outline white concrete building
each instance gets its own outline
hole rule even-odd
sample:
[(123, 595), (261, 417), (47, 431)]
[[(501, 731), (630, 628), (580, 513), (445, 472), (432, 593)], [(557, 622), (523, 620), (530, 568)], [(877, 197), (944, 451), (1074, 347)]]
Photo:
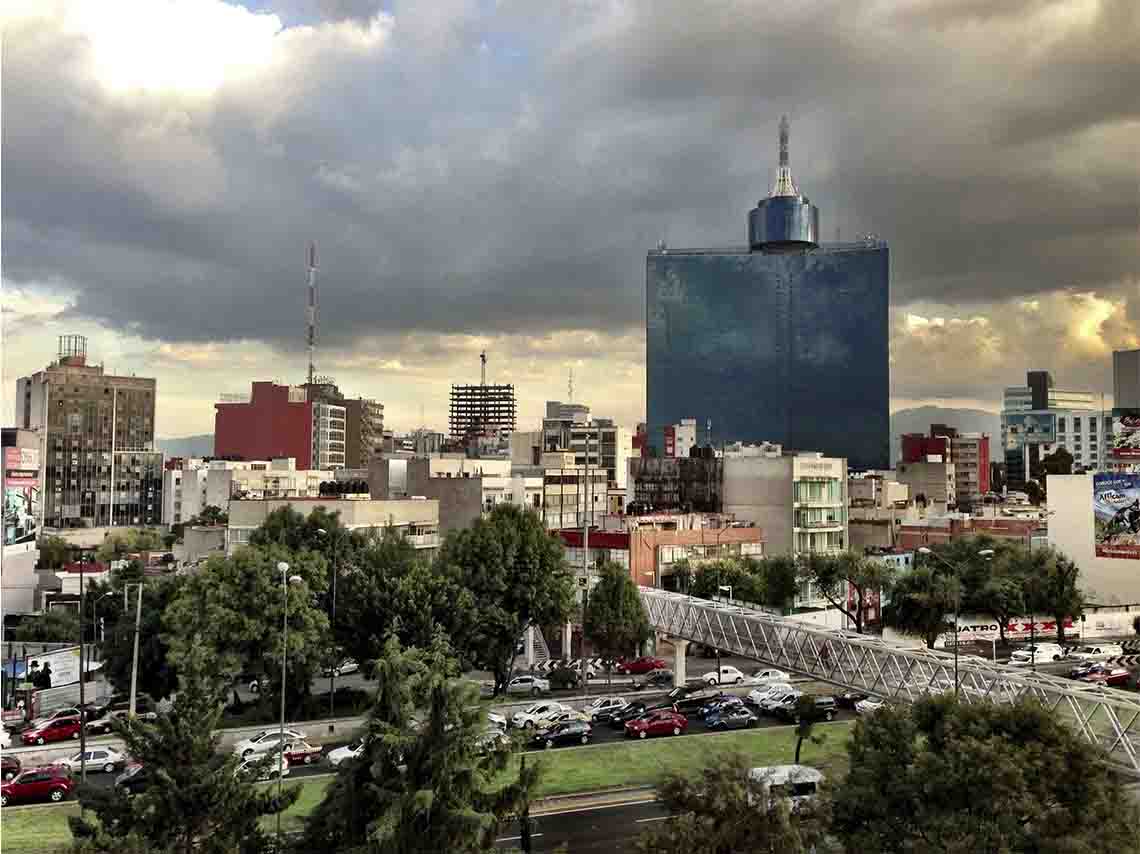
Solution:
[(344, 467), (346, 458), (346, 410), (344, 406), (320, 402), (315, 402), (313, 406), (312, 453), (312, 461), (315, 469), (326, 471)]
[(956, 504), (956, 485), (957, 481), (954, 463), (938, 458), (919, 462), (898, 462), (896, 469), (896, 478), (899, 483), (907, 486), (909, 497), (916, 501), (921, 497), (925, 500), (928, 506), (933, 505), (944, 512)]
[(204, 460), (191, 458), (184, 460), (182, 469), (165, 469), (163, 473), (163, 498), (162, 523), (168, 526), (187, 522), (199, 514), (208, 503), (208, 465)]
[[(1001, 417), (1001, 447), (1004, 451), (1008, 488), (1021, 490), (1036, 462), (1062, 447), (1073, 456), (1074, 467), (1090, 471), (1108, 470), (1108, 453), (1112, 445), (1113, 423), (1111, 411), (1102, 409), (1103, 396), (1089, 391), (1054, 389), (1051, 375), (1044, 371), (1030, 371), (1027, 376), (1027, 386), (1005, 387)], [(993, 459), (1002, 459), (999, 453), (991, 453)]]
[(319, 487), (322, 482), (335, 480), (332, 470), (297, 470), (294, 458), (280, 458), (268, 461), (235, 462), (216, 460), (209, 461), (206, 503), (225, 509), (232, 498), (240, 496), (251, 499), (319, 497)]
[(692, 448), (697, 444), (697, 427), (695, 418), (686, 418), (675, 424), (666, 426), (664, 432), (664, 457), (688, 457)]

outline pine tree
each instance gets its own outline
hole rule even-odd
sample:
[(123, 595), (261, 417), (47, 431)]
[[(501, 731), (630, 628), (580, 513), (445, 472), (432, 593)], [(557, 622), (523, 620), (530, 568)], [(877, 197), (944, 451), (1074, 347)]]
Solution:
[(95, 814), (94, 821), (82, 814), (69, 820), (76, 840), (74, 851), (86, 854), (145, 851), (155, 854), (258, 854), (272, 849), (270, 841), (260, 827), (260, 818), (290, 806), (300, 789), (289, 787), (278, 802), (276, 787), (261, 787), (235, 775), (240, 759), (228, 752), (219, 752), (220, 740), (218, 733), (225, 687), (213, 669), (203, 643), (193, 643), (183, 661), (180, 688), (170, 711), (151, 723), (135, 722), (116, 724), (117, 734), (125, 741), (127, 753), (146, 768), (151, 783), (135, 796), (106, 788), (82, 787), (79, 794), (82, 808)]

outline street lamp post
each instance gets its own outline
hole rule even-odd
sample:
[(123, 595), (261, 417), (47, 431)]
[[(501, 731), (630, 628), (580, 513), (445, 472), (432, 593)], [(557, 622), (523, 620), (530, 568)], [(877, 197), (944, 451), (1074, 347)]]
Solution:
[[(941, 561), (953, 571), (955, 583), (954, 652), (954, 688), (955, 698), (959, 697), (959, 659), (958, 626), (960, 618), (960, 605), (961, 577), (960, 568), (931, 550), (927, 547), (919, 547), (918, 552), (926, 556), (932, 556)], [(994, 553), (994, 549), (982, 549), (977, 552), (978, 556), (989, 559)]]
[[(288, 630), (288, 584), (302, 584), (302, 579), (298, 576), (288, 576), (289, 564), (283, 561), (276, 565), (281, 574), (283, 601), (283, 636), (281, 682), (280, 690), (281, 696), (278, 753), (278, 808), (282, 799), (284, 753), (285, 741), (284, 736), (286, 708), (286, 681)], [(281, 811), (279, 807), (276, 814), (276, 850), (280, 851), (281, 833)]]
[(98, 632), (98, 638), (100, 643), (105, 642), (105, 635), (98, 621), (97, 608), (99, 602), (106, 597), (113, 595), (113, 591), (98, 596), (94, 601), (92, 607), (92, 623), (93, 631)]
[[(721, 652), (719, 644), (716, 648), (717, 656), (717, 682), (718, 686), (722, 684), (721, 663)], [(727, 590), (730, 602), (732, 599), (732, 585), (718, 585), (717, 594), (718, 592), (718, 597), (721, 591)]]

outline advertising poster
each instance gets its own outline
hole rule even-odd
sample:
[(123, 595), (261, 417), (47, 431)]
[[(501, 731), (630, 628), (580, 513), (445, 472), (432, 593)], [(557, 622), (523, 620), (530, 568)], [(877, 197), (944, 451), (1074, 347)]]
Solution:
[(1140, 474), (1094, 474), (1093, 481), (1093, 498), (1095, 554), (1100, 557), (1140, 559)]
[(34, 541), (37, 537), (38, 529), (40, 492), (39, 487), (39, 449), (4, 447), (3, 510), (3, 545), (7, 546)]
[(35, 656), (28, 656), (25, 679), (33, 682), (32, 676), (38, 672), (49, 671), (50, 675), (51, 687), (58, 687), (78, 682), (80, 670), (79, 663), (79, 647), (77, 646)]
[(1113, 428), (1113, 442), (1110, 454), (1113, 459), (1134, 460), (1140, 461), (1140, 416), (1133, 415), (1115, 417)]
[(1056, 439), (1056, 423), (1054, 414), (1044, 413), (1021, 413), (1005, 415), (1007, 430), (1007, 447), (1019, 447), (1025, 444), (1033, 444), (1054, 443)]

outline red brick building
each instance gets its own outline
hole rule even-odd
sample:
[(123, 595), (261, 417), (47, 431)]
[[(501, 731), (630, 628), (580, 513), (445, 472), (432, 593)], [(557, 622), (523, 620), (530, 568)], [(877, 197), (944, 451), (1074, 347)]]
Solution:
[(247, 460), (266, 460), (283, 457), (295, 457), (297, 470), (312, 469), (313, 429), (313, 404), (307, 400), (304, 388), (277, 385), (271, 382), (253, 382), (250, 401), (240, 403), (220, 402), (215, 404), (214, 456)]
[(897, 528), (898, 547), (909, 550), (941, 544), (968, 537), (985, 535), (998, 539), (1013, 540), (1028, 547), (1035, 532), (1044, 528), (1040, 520), (1032, 519), (1004, 518), (946, 518), (926, 520), (920, 523), (904, 523)]

